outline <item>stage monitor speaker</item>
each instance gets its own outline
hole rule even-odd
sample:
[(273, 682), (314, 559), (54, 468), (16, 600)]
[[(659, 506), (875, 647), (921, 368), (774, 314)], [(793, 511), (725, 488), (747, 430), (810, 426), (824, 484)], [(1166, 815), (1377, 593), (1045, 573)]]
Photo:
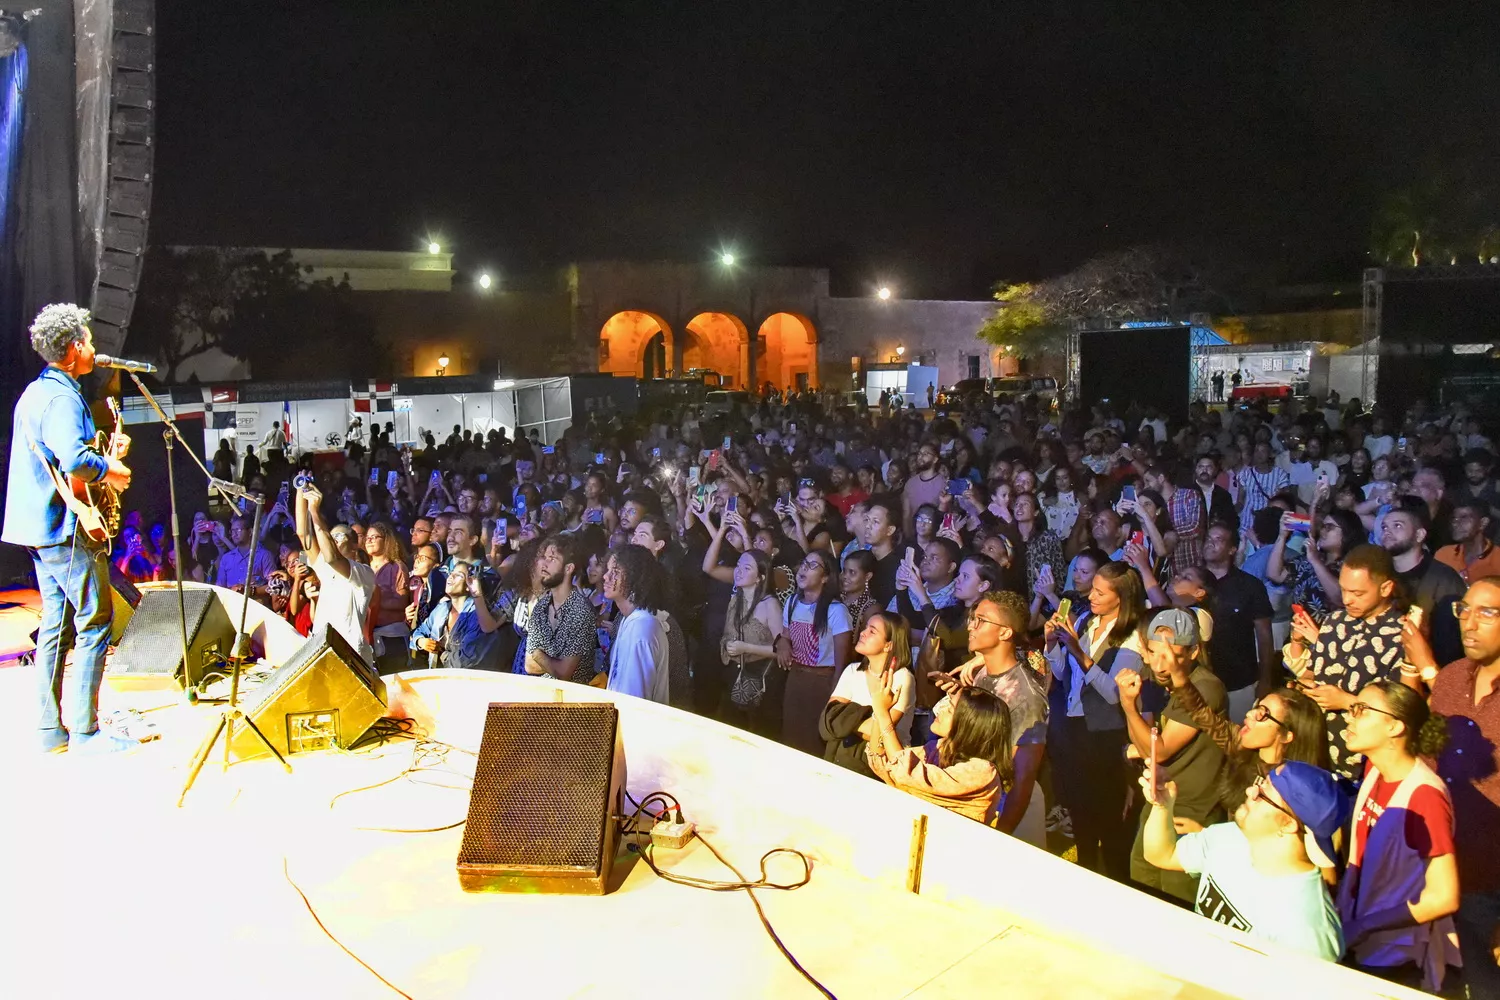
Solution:
[[(241, 699), (240, 708), (283, 755), (329, 749), (335, 745), (347, 748), (387, 712), (385, 684), (372, 667), (366, 664), (337, 630), (325, 624), (317, 626), (300, 649), (279, 669)], [(229, 749), (238, 759), (267, 754), (264, 746), (246, 727), (236, 728)]]
[(206, 589), (187, 589), (183, 591), (189, 649), (185, 677), (177, 590), (173, 589), (144, 591), (107, 666), (106, 677), (115, 691), (154, 690), (197, 685), (205, 673), (216, 668), (231, 652), (235, 630), (227, 610), (214, 591)]
[(141, 600), (141, 593), (129, 579), (111, 562), (109, 567), (112, 613), (109, 643), (117, 647), (135, 611)]
[(569, 893), (603, 895), (613, 862), (625, 772), (623, 752), (619, 741), (617, 708), (611, 703), (536, 703), (493, 703), (489, 706), (476, 766), (468, 815), (457, 864), (460, 886), (466, 891)]

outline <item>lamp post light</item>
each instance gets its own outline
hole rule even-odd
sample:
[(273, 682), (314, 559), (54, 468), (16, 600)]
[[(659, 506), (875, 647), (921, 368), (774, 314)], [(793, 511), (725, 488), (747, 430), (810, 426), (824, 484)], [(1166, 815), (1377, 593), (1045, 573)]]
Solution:
[(720, 254), (720, 261), (723, 266), (727, 267), (731, 267), (736, 263), (736, 258), (733, 252), (725, 251)]
[(904, 356), (906, 350), (904, 345), (897, 345), (896, 352), (899, 358)]
[(441, 251), (441, 246), (438, 242), (430, 241), (427, 245), (427, 252), (432, 255), (438, 255)]
[(487, 273), (481, 273), (478, 279), (478, 284), (481, 290), (487, 291), (491, 289), (493, 282), (492, 276)]
[(882, 301), (889, 301), (892, 296), (892, 290), (887, 286), (881, 286), (876, 293), (878, 298)]
[(445, 376), (447, 367), (449, 366), (450, 358), (447, 354), (442, 354), (437, 358), (438, 366), (435, 373), (438, 376)]

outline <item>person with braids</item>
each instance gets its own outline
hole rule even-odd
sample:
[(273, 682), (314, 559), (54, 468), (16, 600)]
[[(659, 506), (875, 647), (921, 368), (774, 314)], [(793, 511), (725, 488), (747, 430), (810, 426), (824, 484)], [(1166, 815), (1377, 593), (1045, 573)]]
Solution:
[(621, 616), (609, 651), (608, 690), (629, 694), (664, 704), (670, 704), (670, 677), (667, 629), (658, 616), (662, 602), (662, 570), (653, 554), (641, 546), (624, 544), (609, 556), (603, 584), (606, 598), (614, 602)]
[(782, 612), (782, 630), (775, 643), (777, 661), (788, 674), (783, 707), (782, 743), (821, 757), (825, 746), (819, 732), (819, 720), (837, 681), (836, 671), (849, 662), (852, 630), (847, 609), (838, 598), (840, 588), (836, 561), (827, 550), (815, 549), (807, 553), (797, 573), (797, 590)]
[(891, 786), (983, 824), (994, 827), (1013, 780), (1013, 741), (1009, 709), (1001, 699), (981, 688), (963, 687), (942, 703), (932, 722), (931, 732), (938, 739), (926, 748), (904, 746), (891, 715), (897, 696), (891, 671), (866, 670), (865, 677), (875, 730), (866, 749), (867, 763), (874, 774)]
[(1448, 739), (1446, 719), (1432, 711), (1420, 693), (1395, 681), (1383, 680), (1365, 685), (1344, 710), (1346, 722), (1342, 740), (1351, 753), (1363, 754), (1367, 764), (1356, 802), (1350, 838), (1348, 867), (1338, 893), (1338, 905), (1352, 964), (1369, 973), (1414, 988), (1439, 991), (1448, 964), (1457, 964), (1457, 938), (1453, 916), (1460, 907), (1460, 887), (1455, 853), (1452, 803), (1445, 782), (1422, 760), (1440, 755)]
[[(53, 471), (122, 491), (130, 485), (131, 472), (121, 461), (129, 439), (118, 435), (113, 455), (94, 450), (96, 429), (77, 379), (93, 371), (95, 355), (88, 310), (67, 303), (44, 307), (30, 327), (30, 346), (48, 364), (19, 397), (14, 412), (2, 540), (26, 548), (32, 557), (42, 605), (35, 657), (40, 750), (49, 753), (94, 742), (97, 750), (127, 747), (108, 738), (98, 739), (97, 707), (112, 609), (105, 548), (86, 536), (54, 486)], [(64, 672), (66, 636), (72, 636), (72, 662)]]

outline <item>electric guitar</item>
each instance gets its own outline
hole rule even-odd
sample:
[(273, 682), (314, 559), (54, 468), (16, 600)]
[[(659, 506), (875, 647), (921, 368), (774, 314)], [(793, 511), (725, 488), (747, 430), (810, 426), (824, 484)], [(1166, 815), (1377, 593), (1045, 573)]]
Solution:
[[(79, 529), (92, 541), (99, 543), (107, 542), (117, 534), (121, 525), (120, 491), (102, 481), (88, 482), (60, 470), (41, 453), (34, 441), (30, 445), (46, 468), (64, 504), (76, 516)], [(116, 425), (107, 438), (102, 430), (96, 436), (93, 449), (102, 455), (115, 457), (120, 421), (118, 405), (114, 397), (107, 397), (107, 403)]]

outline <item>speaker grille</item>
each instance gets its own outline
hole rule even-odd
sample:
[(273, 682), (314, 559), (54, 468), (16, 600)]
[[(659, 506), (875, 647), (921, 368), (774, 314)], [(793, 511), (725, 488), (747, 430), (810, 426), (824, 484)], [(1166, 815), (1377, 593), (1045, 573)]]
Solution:
[(548, 703), (490, 704), (476, 768), (469, 812), (458, 861), (460, 867), (541, 868), (598, 872), (605, 868), (606, 826), (609, 820), (612, 770), (617, 727), (617, 709), (611, 704)]

